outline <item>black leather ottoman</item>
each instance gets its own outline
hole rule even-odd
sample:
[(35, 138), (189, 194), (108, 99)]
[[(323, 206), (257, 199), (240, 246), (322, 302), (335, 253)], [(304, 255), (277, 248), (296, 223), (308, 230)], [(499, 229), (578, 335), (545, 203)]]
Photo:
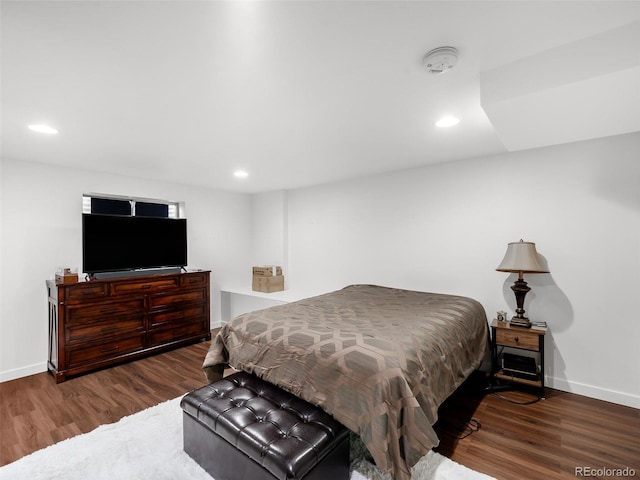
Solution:
[(182, 398), (184, 450), (216, 480), (301, 480), (349, 480), (349, 431), (324, 411), (256, 377), (244, 372), (239, 372), (188, 394)]

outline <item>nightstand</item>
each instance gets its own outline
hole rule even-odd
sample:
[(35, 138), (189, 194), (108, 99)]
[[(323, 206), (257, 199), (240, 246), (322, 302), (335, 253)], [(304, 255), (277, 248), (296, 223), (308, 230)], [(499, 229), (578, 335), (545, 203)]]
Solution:
[[(539, 388), (541, 399), (545, 396), (544, 373), (544, 337), (548, 329), (537, 327), (527, 328), (512, 326), (507, 322), (499, 322), (495, 319), (491, 324), (492, 380), (493, 385), (496, 380), (506, 380), (510, 382), (509, 387), (518, 384)], [(535, 353), (533, 357), (535, 364), (536, 374), (529, 374), (527, 368), (518, 368), (518, 365), (507, 365), (508, 368), (503, 368), (503, 360), (506, 349), (516, 354), (515, 360), (518, 360), (518, 349)], [(493, 387), (497, 390), (503, 388)]]

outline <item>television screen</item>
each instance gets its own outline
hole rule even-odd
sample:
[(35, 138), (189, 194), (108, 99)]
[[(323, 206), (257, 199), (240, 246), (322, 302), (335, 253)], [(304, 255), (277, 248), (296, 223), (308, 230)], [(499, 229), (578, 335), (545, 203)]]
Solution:
[(187, 265), (187, 240), (186, 219), (176, 219), (144, 217), (88, 214), (83, 214), (83, 272), (90, 273), (165, 267), (182, 267)]

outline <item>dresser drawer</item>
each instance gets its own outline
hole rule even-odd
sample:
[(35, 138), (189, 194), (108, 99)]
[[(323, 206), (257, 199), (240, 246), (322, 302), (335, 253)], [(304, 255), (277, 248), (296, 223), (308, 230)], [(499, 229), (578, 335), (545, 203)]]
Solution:
[(206, 318), (207, 310), (207, 306), (203, 304), (190, 306), (177, 310), (170, 310), (159, 313), (150, 314), (150, 327), (155, 328), (163, 325), (172, 324), (176, 324), (188, 322), (196, 318), (202, 319)]
[(204, 289), (199, 289), (173, 294), (159, 295), (155, 295), (150, 298), (150, 305), (151, 309), (165, 308), (171, 306), (188, 303), (195, 303), (199, 302), (204, 303), (207, 297)]
[(117, 321), (118, 318), (144, 311), (144, 299), (140, 298), (124, 302), (113, 302), (79, 306), (70, 306), (67, 310), (67, 315), (66, 322), (69, 324), (102, 321)]
[(66, 361), (69, 368), (85, 365), (107, 359), (120, 356), (143, 349), (144, 345), (144, 335), (140, 334), (119, 340), (86, 347), (72, 347), (67, 349), (67, 357)]
[(181, 286), (185, 287), (194, 286), (203, 286), (207, 284), (208, 278), (208, 273), (189, 273), (181, 277)]
[(144, 281), (136, 281), (117, 283), (113, 283), (112, 292), (115, 295), (119, 294), (140, 293), (171, 289), (175, 289), (179, 287), (180, 280), (179, 277), (173, 276), (173, 277), (153, 279), (148, 279)]
[(204, 320), (201, 319), (184, 325), (179, 327), (175, 327), (168, 329), (158, 329), (160, 330), (150, 332), (150, 344), (153, 346), (169, 343), (183, 339), (200, 335), (205, 335), (209, 330), (204, 324)]
[(508, 346), (537, 351), (539, 350), (539, 335), (525, 330), (521, 331), (502, 329), (497, 329), (496, 334), (496, 341), (498, 345)]
[(104, 283), (85, 282), (81, 282), (65, 288), (66, 292), (66, 300), (70, 302), (79, 301), (85, 301), (107, 297), (109, 293), (108, 288), (108, 284)]
[(138, 331), (142, 333), (145, 328), (144, 317), (143, 313), (138, 315), (127, 317), (114, 321), (110, 320), (97, 322), (85, 323), (75, 323), (68, 326), (65, 331), (65, 335), (67, 343), (72, 344), (91, 341), (104, 337), (124, 334)]

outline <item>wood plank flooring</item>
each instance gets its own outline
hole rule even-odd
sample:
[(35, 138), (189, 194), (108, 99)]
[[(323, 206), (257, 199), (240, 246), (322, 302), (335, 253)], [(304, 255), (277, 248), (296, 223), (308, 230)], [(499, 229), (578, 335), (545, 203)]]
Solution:
[[(640, 478), (640, 410), (633, 409), (572, 394), (548, 389), (546, 399), (530, 405), (516, 405), (493, 394), (486, 395), (483, 390), (484, 378), (475, 375), (440, 408), (440, 419), (435, 427), (441, 440), (437, 451), (461, 464), (499, 479), (561, 479), (576, 478), (576, 468), (609, 469), (628, 468), (635, 470), (635, 478)], [(125, 416), (181, 395), (207, 383), (200, 368), (210, 342), (206, 342), (74, 378), (58, 385), (47, 372), (0, 384), (0, 466), (9, 463), (25, 455), (69, 437), (92, 430), (101, 424), (114, 422)], [(505, 392), (501, 396), (520, 402), (532, 399), (530, 395), (517, 392)], [(462, 439), (458, 438), (469, 434), (473, 417), (482, 427)], [(612, 475), (599, 477), (592, 474), (590, 478), (612, 478)]]
[(200, 367), (211, 342), (203, 342), (197, 344), (70, 379), (58, 385), (49, 373), (42, 373), (0, 384), (0, 466), (10, 463), (27, 454), (75, 435), (88, 432), (103, 424), (116, 422), (121, 418), (162, 402), (182, 395), (207, 383)]
[[(561, 479), (576, 478), (576, 468), (590, 469), (591, 478), (612, 478), (612, 475), (594, 476), (593, 470), (628, 468), (635, 471), (633, 478), (640, 478), (640, 410), (552, 389), (546, 389), (546, 399), (527, 405), (518, 405), (509, 401), (524, 403), (537, 397), (531, 394), (515, 391), (496, 394), (483, 393), (484, 379), (476, 375), (450, 397), (440, 408), (438, 422), (435, 427), (441, 441), (436, 451), (464, 465), (500, 479)], [(477, 419), (482, 426), (461, 441), (456, 439), (468, 433), (471, 418)]]

